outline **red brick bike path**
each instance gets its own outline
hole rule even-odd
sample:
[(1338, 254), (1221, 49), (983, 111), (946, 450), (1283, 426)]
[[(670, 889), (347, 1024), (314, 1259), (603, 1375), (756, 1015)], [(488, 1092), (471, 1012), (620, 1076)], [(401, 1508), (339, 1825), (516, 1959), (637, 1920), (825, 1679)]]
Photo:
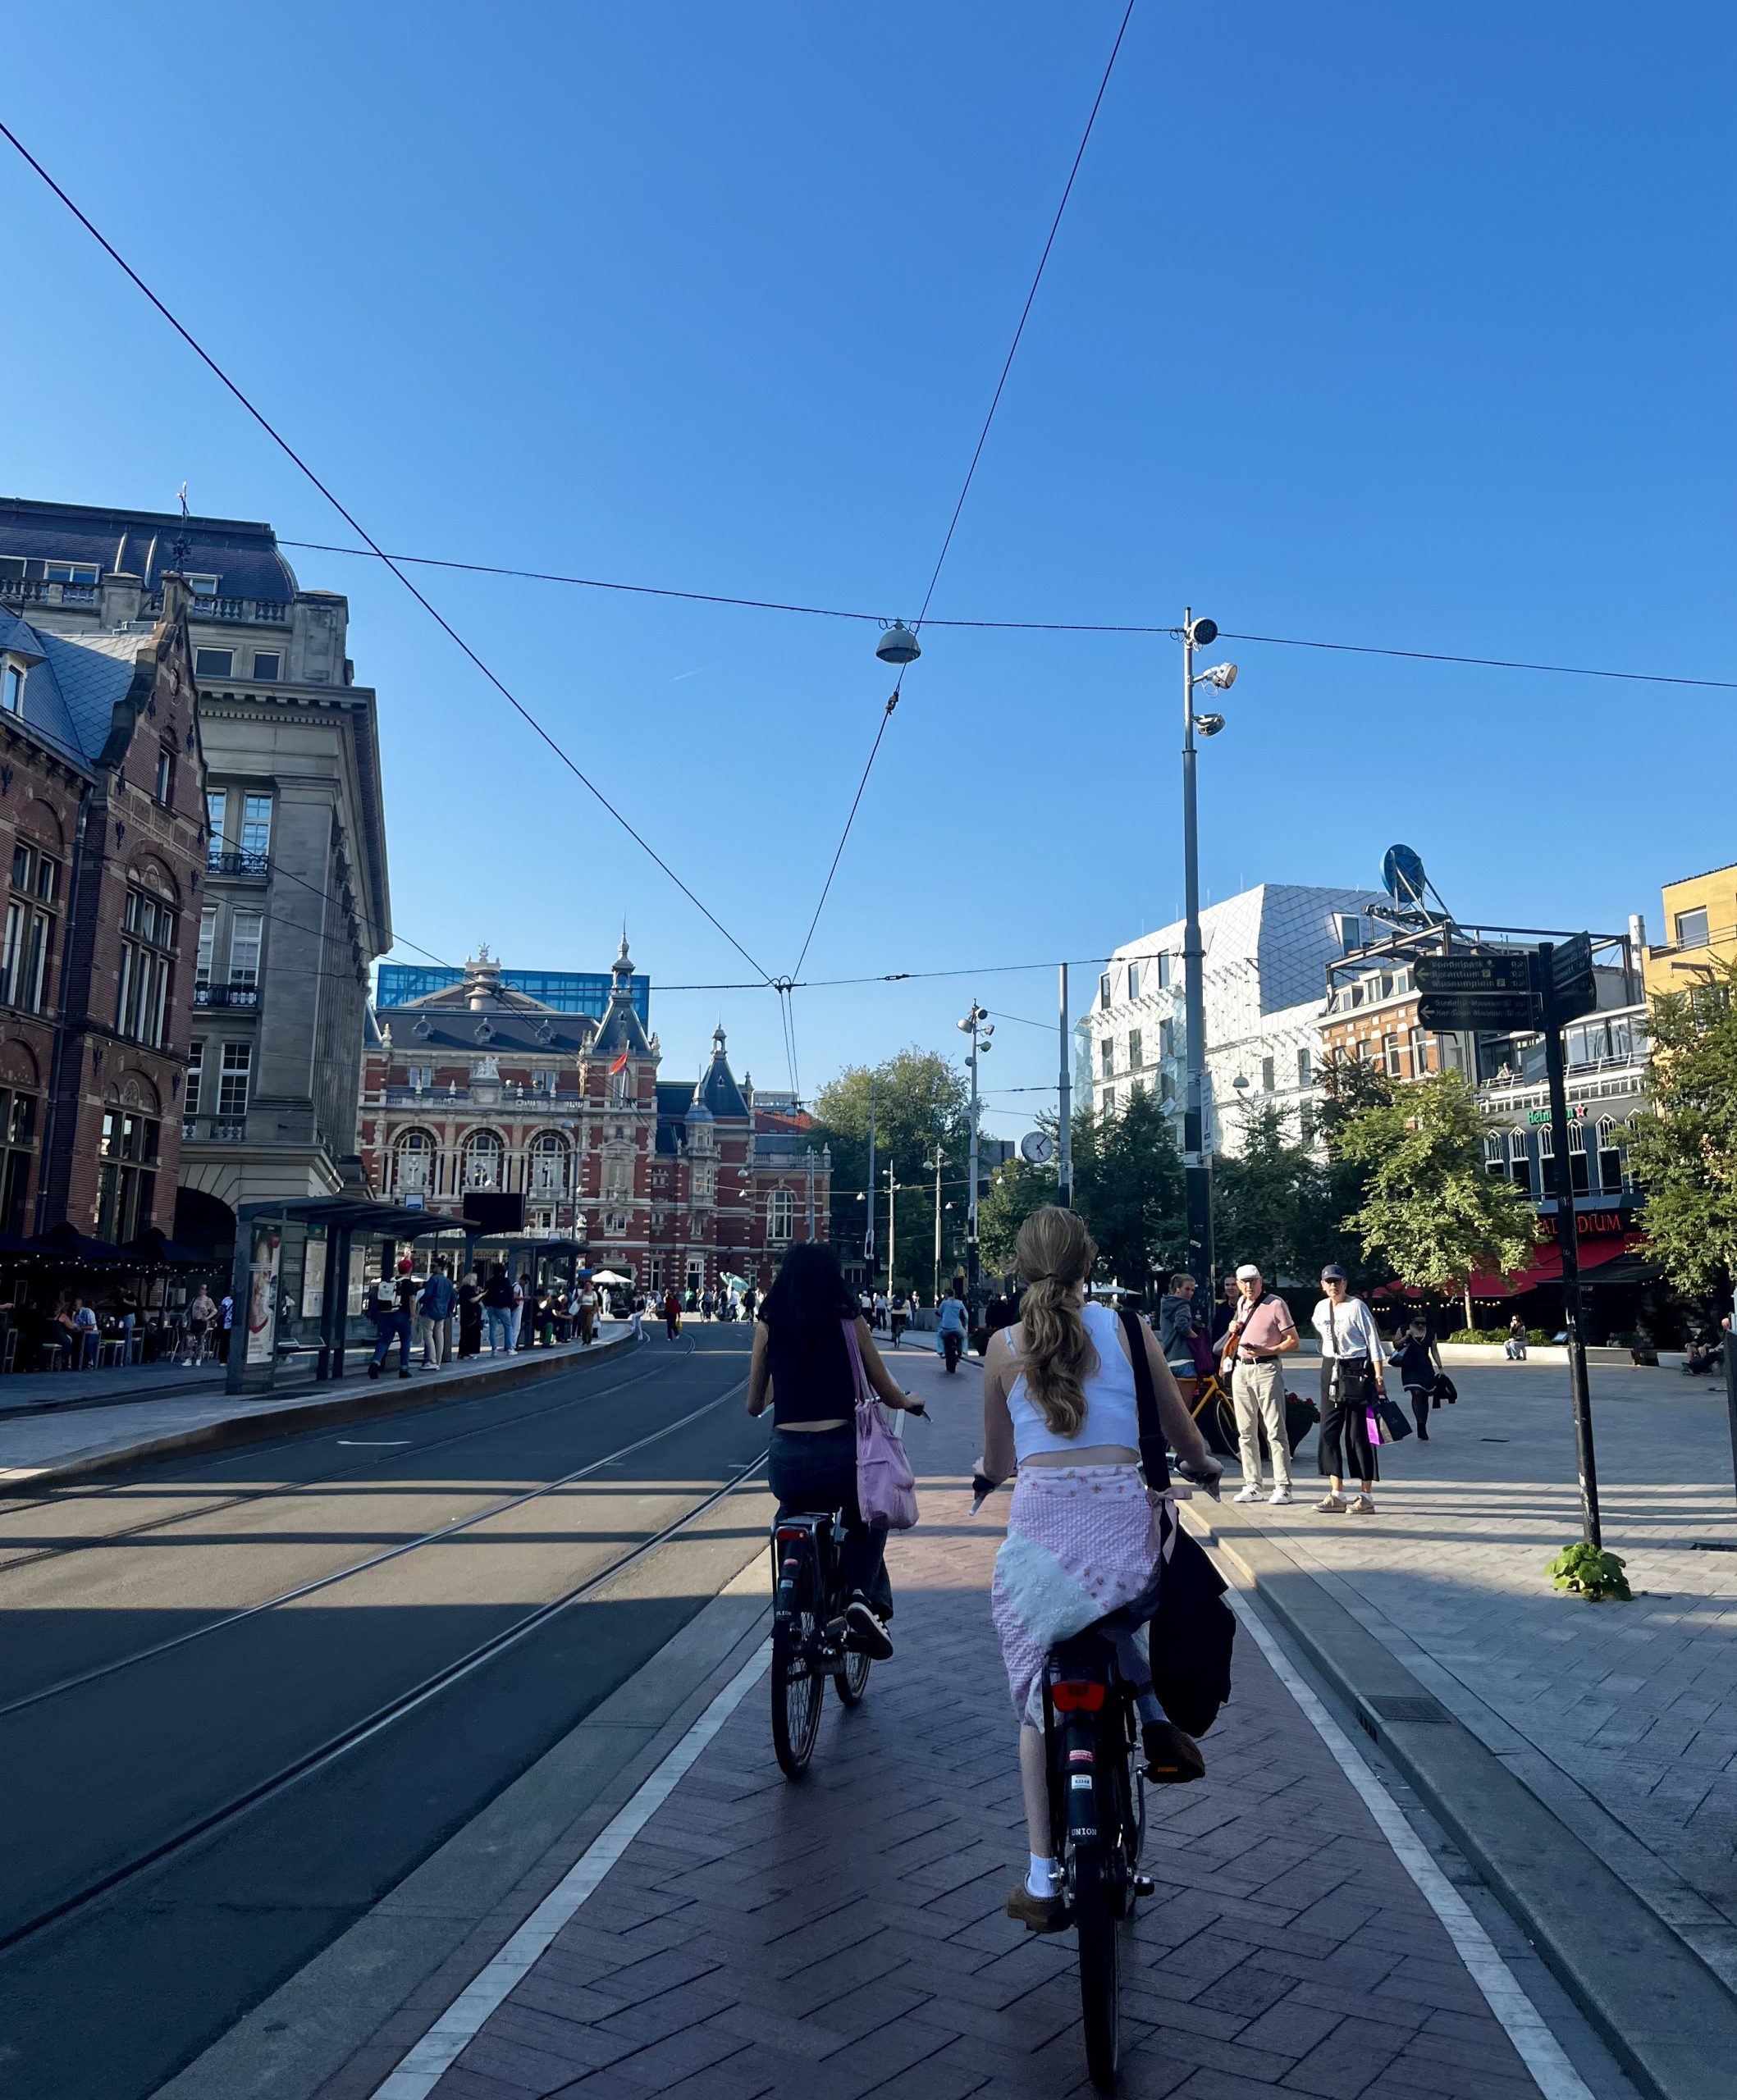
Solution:
[[(963, 1493), (929, 1486), (922, 1527), (892, 1545), (898, 1656), (874, 1672), (863, 1706), (848, 1714), (830, 1696), (809, 1778), (792, 1786), (773, 1761), (765, 1681), (750, 1694), (587, 1903), (437, 2086), (437, 2100), (644, 2100), (651, 2093), (694, 2099), (958, 2100), (976, 2093), (1036, 2100), (1085, 2091), (1073, 1935), (1034, 1938), (1004, 1917), (1002, 1905), (1026, 1851), (1011, 1718), (986, 1597), (999, 1522), (969, 1518)], [(1122, 2092), (1131, 2100), (1244, 2100), (1279, 2093), (1335, 2100), (1517, 2100), (1538, 2091), (1428, 1908), (1343, 1774), (1244, 1632), (1238, 1645), (1236, 1696), (1206, 1744), (1211, 1771), (1202, 1785), (1150, 1792), (1147, 1865), (1159, 1885), (1126, 1935)]]

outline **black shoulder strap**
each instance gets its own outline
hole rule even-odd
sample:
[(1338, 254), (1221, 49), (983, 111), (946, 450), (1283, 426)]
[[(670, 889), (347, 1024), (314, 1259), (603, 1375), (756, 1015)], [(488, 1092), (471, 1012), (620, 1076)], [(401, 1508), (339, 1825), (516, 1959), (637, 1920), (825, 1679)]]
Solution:
[(1162, 1494), (1170, 1486), (1167, 1443), (1159, 1417), (1155, 1388), (1145, 1344), (1146, 1331), (1138, 1314), (1125, 1304), (1118, 1309), (1128, 1342), (1136, 1395), (1141, 1461), (1149, 1487)]

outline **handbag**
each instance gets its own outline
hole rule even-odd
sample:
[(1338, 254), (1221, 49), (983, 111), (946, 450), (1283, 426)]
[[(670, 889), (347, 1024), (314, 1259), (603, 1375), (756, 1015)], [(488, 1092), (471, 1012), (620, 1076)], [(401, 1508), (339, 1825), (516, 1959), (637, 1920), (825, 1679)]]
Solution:
[(1376, 1422), (1378, 1418), (1380, 1443), (1396, 1444), (1412, 1433), (1412, 1425), (1400, 1406), (1383, 1392), (1373, 1403), (1370, 1408), (1371, 1444), (1377, 1442)]
[[(1161, 1573), (1149, 1642), (1153, 1688), (1169, 1721), (1192, 1737), (1209, 1731), (1231, 1694), (1231, 1671), (1236, 1621), (1225, 1598), (1227, 1586), (1199, 1541), (1182, 1529), (1172, 1500), (1161, 1504)], [(1149, 1490), (1168, 1498), (1171, 1486), (1168, 1454), (1141, 1322), (1125, 1306), (1120, 1314), (1129, 1343), (1137, 1401), (1141, 1460)]]
[(841, 1322), (854, 1378), (857, 1499), (863, 1522), (873, 1527), (903, 1531), (912, 1527), (919, 1519), (914, 1477), (902, 1441), (894, 1436), (866, 1381), (853, 1319)]

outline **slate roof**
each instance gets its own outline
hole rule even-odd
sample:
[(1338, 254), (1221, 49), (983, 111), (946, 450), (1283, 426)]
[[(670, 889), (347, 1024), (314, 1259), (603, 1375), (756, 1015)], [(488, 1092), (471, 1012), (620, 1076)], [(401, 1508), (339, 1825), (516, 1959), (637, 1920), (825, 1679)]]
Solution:
[(443, 1006), (431, 999), (375, 1011), (381, 1029), (391, 1029), (395, 1048), (403, 1052), (447, 1049), (469, 1053), (578, 1055), (588, 1048), (595, 1025), (588, 1017), (571, 1016), (528, 1003), (524, 1009), (500, 1004), (474, 1013), (460, 1002)]
[(217, 575), (220, 595), (287, 603), (296, 595), (297, 582), (267, 523), (162, 513), (45, 503), (18, 498), (0, 498), (0, 557), (20, 557), (34, 564), (45, 559), (95, 563), (103, 572), (117, 570), (139, 576), (148, 590), (154, 590), (172, 561), (174, 549), (184, 533), (189, 545), (185, 564), (190, 573)]
[(715, 1118), (747, 1119), (748, 1109), (727, 1061), (725, 1032), (720, 1025), (714, 1033), (714, 1053), (711, 1064), (695, 1089), (694, 1099)]
[(612, 987), (610, 1003), (593, 1045), (594, 1055), (606, 1055), (612, 1060), (625, 1050), (630, 1057), (648, 1057), (652, 1054), (650, 1042), (634, 1004), (633, 981), (633, 970), (624, 934), (611, 972)]
[(151, 629), (71, 637), (39, 632), (16, 616), (0, 612), (0, 650), (9, 650), (27, 659), (22, 711), (25, 724), (46, 741), (88, 767), (94, 766), (108, 739), (116, 706), (131, 687), (138, 655), (151, 641)]

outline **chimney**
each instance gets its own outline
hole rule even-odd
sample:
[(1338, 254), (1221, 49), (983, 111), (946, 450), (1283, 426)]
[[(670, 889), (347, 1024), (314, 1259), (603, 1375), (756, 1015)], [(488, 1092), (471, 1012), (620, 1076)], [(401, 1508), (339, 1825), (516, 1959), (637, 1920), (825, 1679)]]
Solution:
[(1629, 916), (1629, 934), (1631, 947), (1637, 959), (1644, 955), (1646, 945), (1646, 930), (1643, 914), (1634, 913)]
[(116, 629), (138, 619), (143, 602), (144, 589), (141, 578), (126, 572), (111, 572), (103, 574), (98, 588), (98, 608), (99, 622), (105, 628)]

